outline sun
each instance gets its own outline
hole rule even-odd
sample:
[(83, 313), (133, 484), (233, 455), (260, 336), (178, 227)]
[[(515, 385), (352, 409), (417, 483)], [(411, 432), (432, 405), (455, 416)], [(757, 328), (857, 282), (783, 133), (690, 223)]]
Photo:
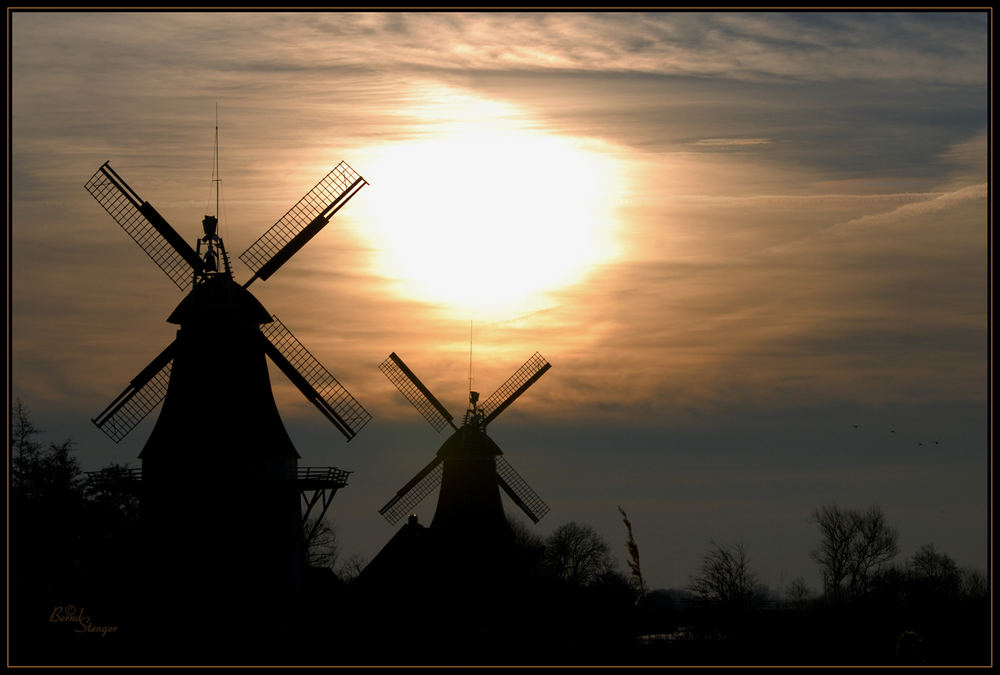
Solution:
[(361, 227), (373, 250), (375, 273), (395, 281), (402, 295), (443, 306), (464, 318), (491, 320), (540, 309), (551, 292), (581, 280), (597, 265), (611, 261), (619, 254), (616, 236), (621, 173), (614, 151), (599, 141), (557, 135), (541, 128), (514, 107), (450, 91), (408, 113), (415, 116), (414, 131), (409, 140), (384, 143), (364, 150), (365, 173), (372, 178)]

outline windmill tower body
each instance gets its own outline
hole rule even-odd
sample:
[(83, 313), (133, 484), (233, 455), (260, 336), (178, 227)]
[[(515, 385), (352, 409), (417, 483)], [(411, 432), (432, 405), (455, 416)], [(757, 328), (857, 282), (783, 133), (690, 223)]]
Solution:
[(202, 606), (214, 596), (224, 605), (234, 598), (280, 597), (300, 587), (303, 577), (303, 527), (311, 512), (321, 521), (337, 488), (345, 486), (348, 472), (332, 467), (298, 468), (298, 455), (279, 416), (271, 390), (267, 359), (271, 360), (349, 441), (372, 417), (277, 319), (246, 288), (256, 279), (265, 280), (329, 222), (330, 217), (367, 183), (342, 161), (240, 257), (255, 274), (243, 287), (235, 283), (223, 242), (216, 234), (217, 218), (206, 215), (196, 251), (108, 165), (104, 163), (84, 186), (178, 287), (189, 292), (167, 320), (179, 326), (174, 339), (93, 422), (117, 443), (163, 401), (163, 408), (140, 455), (143, 464), (139, 487), (149, 575), (163, 598), (176, 594)]
[(431, 528), (467, 542), (491, 542), (500, 545), (508, 543), (510, 532), (502, 504), (496, 474), (496, 458), (502, 454), (499, 447), (479, 428), (468, 424), (455, 431), (445, 442), (437, 453), (442, 459), (441, 486)]
[(271, 316), (250, 293), (222, 274), (197, 285), (167, 320), (179, 325), (169, 383), (162, 410), (141, 455), (144, 489), (143, 512), (154, 561), (194, 588), (244, 587), (246, 579), (256, 579), (261, 592), (278, 593), (298, 588), (302, 582), (301, 509), (296, 484), (298, 455), (284, 427), (273, 398), (260, 325), (271, 322)]

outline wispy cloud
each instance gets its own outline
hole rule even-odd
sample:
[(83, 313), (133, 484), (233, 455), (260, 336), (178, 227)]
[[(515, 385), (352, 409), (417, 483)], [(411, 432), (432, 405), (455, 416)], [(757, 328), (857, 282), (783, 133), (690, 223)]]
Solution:
[[(80, 59), (78, 66), (99, 75), (112, 65), (127, 73), (131, 63), (159, 62), (160, 67), (180, 74), (184, 68), (225, 72), (253, 71), (256, 75), (379, 69), (401, 67), (459, 71), (472, 69), (587, 70), (723, 77), (738, 79), (794, 79), (816, 81), (863, 78), (878, 81), (902, 79), (953, 84), (978, 84), (985, 78), (985, 53), (979, 36), (986, 28), (986, 12), (927, 13), (845, 13), (663, 12), (641, 13), (546, 12), (232, 13), (25, 13), (14, 16), (14, 26), (20, 39), (38, 39), (44, 30), (55, 51), (22, 64), (33, 67), (54, 67), (64, 58)], [(80, 34), (109, 48), (103, 53), (73, 49)]]
[(770, 139), (764, 138), (709, 138), (705, 139), (699, 139), (692, 144), (698, 146), (716, 148), (751, 146), (767, 145), (771, 143)]

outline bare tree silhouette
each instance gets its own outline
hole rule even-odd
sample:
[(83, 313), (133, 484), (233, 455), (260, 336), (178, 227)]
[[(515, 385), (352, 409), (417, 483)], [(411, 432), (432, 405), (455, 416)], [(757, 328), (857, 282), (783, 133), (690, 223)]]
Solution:
[(614, 570), (614, 561), (610, 553), (609, 545), (591, 526), (570, 522), (558, 527), (546, 541), (545, 566), (551, 573), (574, 586), (588, 586), (600, 580), (608, 573)]
[(821, 566), (825, 593), (830, 601), (837, 602), (859, 598), (867, 592), (872, 573), (893, 558), (898, 552), (898, 531), (889, 525), (880, 507), (872, 506), (867, 511), (843, 510), (834, 504), (821, 507), (814, 512), (812, 520), (820, 526), (821, 540), (819, 547), (812, 551), (812, 556)]
[(18, 398), (11, 408), (10, 432), (11, 464), (11, 486), (15, 498), (34, 503), (36, 508), (42, 503), (46, 508), (54, 506), (53, 502), (80, 499), (83, 493), (83, 481), (78, 461), (71, 454), (75, 448), (71, 439), (58, 444), (51, 442), (47, 448), (33, 439), (41, 432), (30, 419), (29, 409)]
[(336, 572), (338, 577), (345, 582), (349, 583), (356, 579), (369, 562), (365, 557), (353, 552), (337, 569)]
[(334, 569), (339, 557), (339, 551), (336, 533), (332, 526), (324, 519), (318, 522), (313, 518), (309, 518), (303, 524), (303, 540), (307, 566), (321, 568)]
[(956, 597), (960, 594), (961, 582), (961, 576), (959, 568), (953, 559), (946, 554), (936, 550), (933, 544), (927, 544), (920, 548), (912, 557), (910, 561), (910, 576), (913, 583), (919, 588), (920, 592), (941, 597)]
[(692, 577), (690, 589), (706, 600), (733, 610), (748, 609), (754, 606), (758, 600), (757, 575), (750, 569), (749, 558), (742, 544), (727, 546), (718, 544), (713, 541), (711, 548), (702, 561), (699, 572)]

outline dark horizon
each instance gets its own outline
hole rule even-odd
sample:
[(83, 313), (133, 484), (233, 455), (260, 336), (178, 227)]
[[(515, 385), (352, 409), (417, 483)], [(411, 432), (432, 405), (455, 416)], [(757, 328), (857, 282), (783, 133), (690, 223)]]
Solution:
[[(425, 526), (412, 514), (371, 562), (347, 560), (337, 568), (336, 533), (302, 519), (297, 495), (280, 476), (243, 476), (243, 466), (256, 467), (259, 453), (234, 457), (218, 439), (198, 454), (224, 453), (221, 474), (209, 460), (194, 474), (175, 444), (163, 445), (186, 402), (177, 379), (164, 404), (168, 411), (148, 445), (142, 475), (113, 466), (83, 479), (69, 442), (44, 448), (28, 412), (19, 401), (12, 410), (11, 571), (12, 586), (9, 665), (531, 665), (985, 665), (990, 661), (988, 576), (958, 567), (947, 553), (927, 545), (909, 560), (897, 562), (899, 531), (877, 506), (862, 512), (826, 504), (813, 514), (821, 544), (811, 552), (825, 579), (819, 595), (798, 579), (780, 597), (758, 583), (759, 573), (741, 544), (712, 543), (685, 592), (648, 588), (628, 513), (620, 508), (630, 572), (618, 568), (609, 544), (588, 524), (566, 523), (545, 540), (523, 525), (503, 520), (496, 480), (473, 480), (491, 461), (492, 450), (481, 460), (475, 426), (464, 426), (443, 446), (444, 472), (434, 520)], [(233, 501), (244, 501), (252, 513), (226, 519)], [(301, 477), (295, 490), (327, 489)], [(186, 369), (183, 346), (175, 372)], [(286, 524), (304, 541), (293, 545)], [(261, 432), (274, 421), (256, 420)], [(169, 472), (171, 489), (161, 489)]]

